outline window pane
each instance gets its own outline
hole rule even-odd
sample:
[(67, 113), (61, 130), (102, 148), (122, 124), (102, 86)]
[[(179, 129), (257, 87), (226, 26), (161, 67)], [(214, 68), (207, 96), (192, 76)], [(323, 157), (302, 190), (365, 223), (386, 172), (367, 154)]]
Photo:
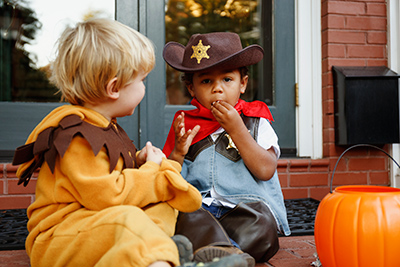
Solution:
[[(253, 44), (262, 44), (261, 13), (261, 0), (198, 0), (166, 0), (166, 12), (165, 16), (166, 34), (166, 42), (173, 41), (186, 45), (191, 35), (198, 33), (204, 33), (222, 31), (234, 32), (239, 34), (241, 38), (243, 47)], [(190, 99), (190, 96), (180, 79), (181, 73), (167, 66), (167, 104), (187, 104)], [(249, 83), (246, 92), (241, 98), (248, 101), (258, 99), (257, 92), (262, 85), (262, 80), (260, 76), (262, 72), (262, 64), (258, 64), (249, 67)]]
[(71, 0), (65, 1), (43, 0), (1, 0), (0, 4), (1, 12), (0, 20), (1, 30), (0, 57), (0, 71), (1, 75), (0, 84), (0, 101), (25, 102), (56, 102), (60, 101), (60, 95), (56, 94), (57, 89), (48, 82), (49, 61), (54, 58), (55, 44), (58, 38), (66, 26), (94, 17), (114, 18), (115, 0)]

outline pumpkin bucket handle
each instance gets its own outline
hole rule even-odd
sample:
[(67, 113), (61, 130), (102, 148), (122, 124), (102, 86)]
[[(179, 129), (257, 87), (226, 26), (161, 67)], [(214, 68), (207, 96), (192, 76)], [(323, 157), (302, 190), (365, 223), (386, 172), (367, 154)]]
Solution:
[(379, 150), (385, 154), (400, 168), (400, 166), (393, 157), (388, 154), (387, 152), (380, 148), (376, 146), (368, 144), (356, 144), (346, 149), (339, 157), (337, 161), (333, 170), (332, 175), (330, 181), (330, 193), (332, 193), (333, 180), (334, 174), (338, 165), (339, 162), (346, 152), (356, 147), (370, 147), (375, 148)]

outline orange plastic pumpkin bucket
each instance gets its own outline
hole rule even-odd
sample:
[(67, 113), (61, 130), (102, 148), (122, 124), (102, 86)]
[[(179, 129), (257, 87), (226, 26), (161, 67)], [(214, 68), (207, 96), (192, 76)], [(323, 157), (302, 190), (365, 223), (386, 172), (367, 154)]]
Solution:
[(390, 155), (381, 149), (371, 145), (355, 145), (342, 153), (337, 162), (332, 174), (331, 183), (331, 193), (324, 197), (319, 206), (316, 215), (314, 229), (315, 241), (318, 255), (323, 267), (364, 267), (368, 266), (379, 267), (400, 267), (400, 254), (399, 250), (400, 238), (400, 189), (381, 186), (339, 186), (332, 193), (332, 180), (338, 163), (342, 156), (349, 150), (358, 146), (370, 146), (378, 149), (382, 151), (387, 155), (399, 166)]

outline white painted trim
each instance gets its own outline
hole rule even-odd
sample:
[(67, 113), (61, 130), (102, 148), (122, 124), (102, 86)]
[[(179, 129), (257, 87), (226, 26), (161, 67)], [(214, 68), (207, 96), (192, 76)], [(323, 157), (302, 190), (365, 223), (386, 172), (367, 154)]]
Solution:
[[(400, 5), (398, 0), (388, 0), (387, 3), (388, 25), (388, 32), (387, 36), (388, 42), (388, 62), (389, 68), (398, 73), (400, 72), (400, 36), (399, 32), (400, 28), (400, 21), (399, 17), (400, 13)], [(395, 187), (400, 188), (400, 171), (398, 167), (392, 162), (390, 166), (391, 171), (390, 176), (391, 182), (391, 186)], [(398, 162), (400, 162), (400, 144), (393, 144), (392, 146), (391, 153), (394, 159)]]
[(321, 1), (309, 0), (296, 0), (296, 79), (299, 89), (299, 105), (296, 109), (296, 135), (298, 155), (300, 157), (322, 158), (323, 152), (322, 127), (322, 92), (321, 49)]

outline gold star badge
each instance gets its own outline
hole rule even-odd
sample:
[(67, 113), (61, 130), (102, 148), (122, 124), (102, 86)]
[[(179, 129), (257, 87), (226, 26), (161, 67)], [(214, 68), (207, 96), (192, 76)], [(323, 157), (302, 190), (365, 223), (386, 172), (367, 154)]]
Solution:
[(197, 63), (200, 64), (201, 59), (205, 58), (208, 59), (209, 59), (209, 56), (207, 55), (207, 51), (210, 47), (210, 45), (205, 46), (202, 44), (202, 40), (199, 40), (199, 42), (197, 46), (192, 46), (193, 52), (191, 58), (195, 58), (197, 59)]
[(228, 144), (226, 148), (226, 150), (230, 149), (231, 148), (237, 149), (235, 150), (239, 152), (235, 144), (229, 134), (225, 134), (225, 135), (228, 139)]

